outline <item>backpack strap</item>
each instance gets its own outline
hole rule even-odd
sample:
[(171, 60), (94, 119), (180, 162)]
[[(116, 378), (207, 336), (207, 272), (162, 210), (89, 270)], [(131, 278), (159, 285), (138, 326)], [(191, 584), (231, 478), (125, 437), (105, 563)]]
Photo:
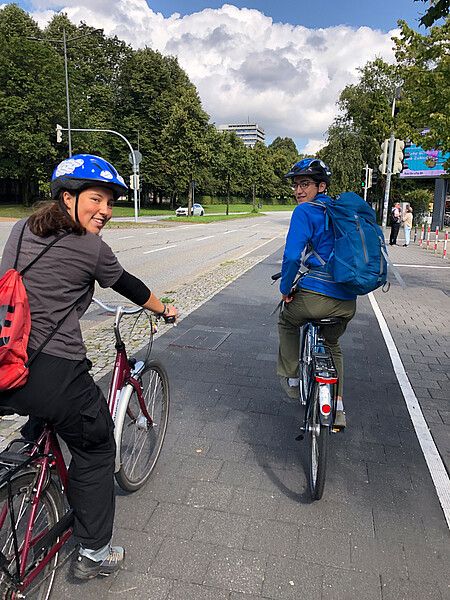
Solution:
[[(29, 359), (26, 361), (25, 366), (28, 368), (31, 363), (38, 355), (53, 337), (75, 307), (80, 302), (86, 297), (89, 292), (89, 290), (83, 294), (81, 298), (77, 299), (70, 307), (65, 316), (60, 319), (56, 326)], [(66, 231), (57, 237), (44, 248), (28, 265), (21, 270), (20, 275), (23, 276), (28, 269), (35, 264), (36, 261), (40, 258), (57, 242), (71, 233), (71, 231)], [(24, 224), (19, 237), (14, 266), (15, 271), (16, 270), (21, 247), (23, 237), (27, 221)]]
[(40, 353), (53, 337), (71, 313), (74, 308), (88, 296), (90, 289), (78, 299), (71, 305), (68, 311), (59, 321), (55, 327), (32, 355), (25, 363), (25, 367), (29, 368), (29, 366)]
[(381, 247), (381, 251), (389, 266), (396, 278), (399, 284), (403, 289), (407, 289), (407, 286), (392, 262), (390, 258), (387, 253), (383, 247)]
[[(24, 275), (27, 270), (32, 266), (55, 244), (60, 240), (65, 237), (73, 233), (69, 230), (64, 232), (64, 233), (57, 237), (44, 248), (30, 263), (21, 270), (20, 275)], [(14, 269), (16, 269), (19, 255), (23, 236), (25, 228), (27, 221), (23, 227), (20, 235), (17, 249), (16, 258), (14, 265)]]

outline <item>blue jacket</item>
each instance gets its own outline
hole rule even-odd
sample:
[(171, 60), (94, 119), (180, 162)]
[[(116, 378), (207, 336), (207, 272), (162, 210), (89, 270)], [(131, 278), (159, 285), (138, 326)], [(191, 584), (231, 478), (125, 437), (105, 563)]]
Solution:
[[(302, 254), (309, 241), (314, 250), (326, 263), (334, 247), (334, 234), (331, 225), (325, 230), (325, 213), (323, 208), (306, 202), (298, 205), (294, 210), (291, 219), (284, 252), (281, 273), (280, 292), (285, 295), (289, 294), (300, 267)], [(312, 254), (306, 261), (306, 265), (314, 269), (303, 277), (299, 283), (300, 288), (320, 293), (335, 298), (343, 300), (354, 300), (356, 296), (347, 292), (342, 285), (334, 282), (331, 277), (321, 266), (320, 261)], [(330, 198), (324, 194), (318, 194), (315, 199), (325, 202), (330, 202)]]

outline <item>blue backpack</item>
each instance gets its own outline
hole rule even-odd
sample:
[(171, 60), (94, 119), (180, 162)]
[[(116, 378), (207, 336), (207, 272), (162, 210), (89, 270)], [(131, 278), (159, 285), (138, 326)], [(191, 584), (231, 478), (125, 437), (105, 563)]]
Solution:
[(354, 193), (349, 192), (342, 194), (330, 202), (326, 203), (314, 199), (311, 203), (324, 208), (326, 215), (326, 228), (328, 229), (330, 221), (333, 228), (335, 239), (334, 249), (327, 263), (313, 251), (313, 253), (321, 263), (326, 271), (330, 273), (334, 281), (343, 285), (351, 293), (358, 295), (364, 295), (376, 289), (384, 284), (387, 278), (387, 264), (388, 258), (386, 250), (383, 232), (376, 222), (376, 213), (361, 197)]

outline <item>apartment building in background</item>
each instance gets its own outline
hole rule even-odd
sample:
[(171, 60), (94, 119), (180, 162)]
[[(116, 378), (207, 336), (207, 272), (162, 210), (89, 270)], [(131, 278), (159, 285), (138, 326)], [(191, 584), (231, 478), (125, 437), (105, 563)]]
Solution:
[(258, 142), (265, 143), (265, 133), (263, 128), (256, 123), (243, 123), (239, 124), (219, 124), (217, 128), (219, 132), (228, 131), (234, 131), (243, 141), (247, 147), (253, 147)]

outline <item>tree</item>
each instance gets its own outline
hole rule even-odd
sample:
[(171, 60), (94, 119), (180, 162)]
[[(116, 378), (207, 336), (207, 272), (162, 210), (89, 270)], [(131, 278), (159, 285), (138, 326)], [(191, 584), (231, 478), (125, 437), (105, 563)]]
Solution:
[(0, 90), (0, 178), (8, 177), (19, 180), (21, 184), (23, 202), (27, 205), (31, 197), (30, 186), (32, 180), (49, 181), (57, 153), (54, 146), (56, 124), (61, 118), (65, 111), (64, 79), (58, 76), (61, 62), (50, 45), (28, 40), (28, 36), (37, 37), (43, 36), (37, 25), (26, 13), (14, 4), (8, 4), (0, 12), (0, 79), (2, 83)]
[(415, 218), (417, 219), (425, 213), (429, 212), (429, 206), (433, 201), (434, 196), (432, 192), (428, 190), (424, 189), (417, 189), (406, 193), (403, 199), (406, 202), (410, 204), (414, 212)]
[(219, 178), (223, 178), (226, 182), (226, 189), (227, 203), (226, 214), (229, 215), (230, 193), (232, 184), (237, 180), (241, 180), (246, 176), (249, 164), (248, 161), (248, 149), (246, 148), (242, 139), (237, 136), (235, 132), (229, 132), (225, 131), (219, 134), (220, 143), (217, 147), (219, 154), (216, 168)]
[(203, 111), (199, 97), (194, 86), (190, 85), (183, 92), (173, 108), (162, 135), (162, 140), (165, 147), (165, 153), (163, 166), (169, 177), (173, 194), (188, 192), (188, 215), (189, 217), (192, 198), (192, 180), (201, 173), (202, 165), (209, 162), (208, 149), (205, 142), (208, 129), (213, 126), (208, 125), (209, 115)]
[[(422, 35), (407, 26), (404, 21), (399, 21), (401, 29), (400, 38), (393, 38), (396, 46), (396, 58), (404, 79), (403, 88), (403, 96), (399, 104), (399, 120), (398, 129), (401, 137), (412, 141), (427, 150), (438, 149), (445, 153), (450, 152), (450, 18), (446, 18), (444, 25), (432, 27), (427, 35)], [(450, 160), (446, 160), (445, 168), (450, 169)]]
[(418, 1), (427, 2), (431, 5), (420, 21), (420, 24), (426, 27), (431, 27), (435, 22), (441, 18), (445, 18), (449, 15), (450, 7), (450, 0), (413, 0)]

